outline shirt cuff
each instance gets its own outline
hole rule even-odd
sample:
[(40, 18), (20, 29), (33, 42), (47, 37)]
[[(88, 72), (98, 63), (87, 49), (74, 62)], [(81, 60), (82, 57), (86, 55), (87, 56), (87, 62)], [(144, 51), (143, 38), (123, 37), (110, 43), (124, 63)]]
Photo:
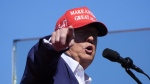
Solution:
[(52, 46), (52, 45), (51, 41), (50, 43), (51, 37), (47, 40), (48, 39), (43, 39), (44, 44), (47, 46)]

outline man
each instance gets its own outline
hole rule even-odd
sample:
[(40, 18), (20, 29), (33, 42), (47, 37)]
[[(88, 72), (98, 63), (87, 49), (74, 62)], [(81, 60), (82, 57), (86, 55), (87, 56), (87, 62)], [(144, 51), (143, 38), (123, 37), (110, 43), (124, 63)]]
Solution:
[(21, 84), (90, 84), (91, 80), (89, 76), (84, 73), (84, 71), (92, 62), (96, 53), (97, 39), (98, 36), (104, 36), (107, 34), (107, 30), (106, 26), (102, 23), (101, 22), (97, 22), (96, 18), (92, 12), (86, 7), (80, 7), (78, 8), (70, 9), (57, 21), (55, 29), (51, 36), (47, 36), (40, 39), (38, 43), (34, 46), (33, 46), (28, 55), (24, 74), (21, 81)]

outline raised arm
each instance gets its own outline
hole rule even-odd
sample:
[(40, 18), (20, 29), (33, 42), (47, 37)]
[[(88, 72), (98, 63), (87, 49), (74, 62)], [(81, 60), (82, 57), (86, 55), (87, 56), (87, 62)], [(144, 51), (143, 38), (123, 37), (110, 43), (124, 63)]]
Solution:
[[(73, 37), (74, 34), (71, 33), (73, 33), (73, 29), (67, 28), (63, 28), (58, 30), (54, 32), (53, 32), (52, 36), (47, 36), (43, 38), (41, 38), (37, 44), (32, 47), (28, 54), (27, 59), (26, 65), (23, 77), (22, 76), (21, 84), (33, 84), (46, 81), (53, 81), (53, 76), (54, 76), (57, 69), (57, 65), (58, 61), (61, 56), (61, 54), (67, 50), (73, 43), (74, 42)], [(44, 40), (44, 39), (49, 40), (50, 37), (51, 39), (50, 44), (45, 43)]]
[(21, 84), (32, 84), (37, 83), (41, 81), (45, 81), (48, 80), (50, 81), (55, 73), (57, 67), (57, 63), (59, 59), (60, 56), (64, 51), (59, 52), (54, 49), (51, 45), (47, 46), (43, 41), (43, 39), (47, 39), (51, 36), (46, 36), (48, 37), (41, 38), (37, 44), (32, 47), (28, 54), (27, 59), (26, 65), (23, 77), (22, 76)]

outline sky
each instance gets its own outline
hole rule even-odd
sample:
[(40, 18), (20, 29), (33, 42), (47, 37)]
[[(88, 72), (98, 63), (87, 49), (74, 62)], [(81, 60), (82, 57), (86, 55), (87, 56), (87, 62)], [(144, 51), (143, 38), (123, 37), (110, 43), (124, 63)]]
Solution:
[(59, 17), (64, 14), (66, 10), (76, 7), (86, 6), (94, 13), (98, 20), (104, 23), (107, 27), (109, 31), (124, 30), (128, 29), (145, 28), (149, 28), (150, 26), (150, 1), (148, 0), (96, 0), (87, 1), (75, 0), (74, 1), (68, 0), (54, 0), (42, 0), (0, 0), (0, 30), (1, 28), (0, 35), (0, 40), (1, 46), (0, 50), (1, 52), (1, 56), (0, 67), (1, 65), (0, 74), (0, 84), (11, 84), (12, 82), (12, 51), (13, 41), (16, 39), (20, 39), (31, 38), (40, 37), (51, 34), (54, 30), (55, 24)]

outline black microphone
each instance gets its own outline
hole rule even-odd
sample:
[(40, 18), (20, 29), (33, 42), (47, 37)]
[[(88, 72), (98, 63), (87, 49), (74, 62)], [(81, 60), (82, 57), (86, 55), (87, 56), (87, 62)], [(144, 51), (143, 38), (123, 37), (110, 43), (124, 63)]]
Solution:
[(130, 68), (138, 72), (143, 73), (144, 73), (140, 68), (134, 65), (132, 59), (128, 58), (130, 57), (122, 58), (118, 52), (108, 48), (106, 48), (105, 50), (104, 48), (103, 54), (102, 52), (103, 57), (108, 59), (109, 60), (113, 62), (117, 62), (121, 64), (123, 68)]

